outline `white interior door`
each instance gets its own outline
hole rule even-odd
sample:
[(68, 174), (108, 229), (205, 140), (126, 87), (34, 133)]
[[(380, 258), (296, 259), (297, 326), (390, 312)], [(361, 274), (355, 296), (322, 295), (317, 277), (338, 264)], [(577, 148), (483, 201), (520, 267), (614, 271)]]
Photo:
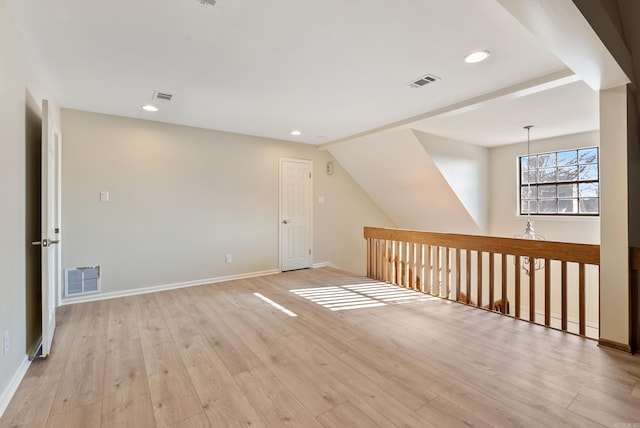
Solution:
[(40, 243), (42, 254), (42, 357), (47, 356), (50, 351), (55, 328), (55, 312), (61, 278), (60, 238), (60, 220), (61, 172), (60, 168), (61, 156), (61, 136), (60, 131), (54, 128), (47, 100), (43, 100), (42, 107), (42, 236)]
[(311, 267), (312, 229), (312, 179), (311, 175), (312, 161), (289, 159), (280, 159), (280, 193), (281, 249), (281, 270), (286, 271)]

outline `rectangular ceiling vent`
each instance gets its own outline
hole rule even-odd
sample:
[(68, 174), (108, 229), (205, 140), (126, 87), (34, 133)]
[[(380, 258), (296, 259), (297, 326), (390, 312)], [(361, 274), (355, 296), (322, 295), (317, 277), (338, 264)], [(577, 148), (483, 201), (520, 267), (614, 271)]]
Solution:
[(430, 83), (432, 83), (438, 80), (440, 80), (440, 78), (436, 76), (431, 74), (427, 74), (427, 75), (421, 77), (409, 83), (408, 84), (409, 87), (414, 88), (419, 88), (424, 86)]
[(154, 91), (152, 99), (156, 99), (162, 101), (171, 101), (173, 96), (172, 94), (164, 93), (158, 91)]

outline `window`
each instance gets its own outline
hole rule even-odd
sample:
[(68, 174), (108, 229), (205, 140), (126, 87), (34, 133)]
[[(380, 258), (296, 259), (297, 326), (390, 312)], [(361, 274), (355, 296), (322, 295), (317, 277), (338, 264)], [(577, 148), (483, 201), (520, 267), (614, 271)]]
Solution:
[(597, 147), (546, 153), (519, 157), (520, 189), (520, 195), (519, 214), (587, 216), (599, 216), (599, 153)]

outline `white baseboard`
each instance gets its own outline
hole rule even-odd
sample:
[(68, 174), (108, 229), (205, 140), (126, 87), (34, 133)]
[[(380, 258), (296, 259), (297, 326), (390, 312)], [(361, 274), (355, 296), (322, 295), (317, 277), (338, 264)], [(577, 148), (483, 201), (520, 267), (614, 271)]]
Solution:
[(0, 395), (0, 418), (2, 417), (5, 411), (18, 388), (24, 377), (31, 363), (27, 356), (25, 355), (23, 360), (18, 369), (9, 383), (2, 393)]
[(317, 268), (328, 267), (335, 268), (337, 269), (338, 267), (331, 262), (329, 261), (324, 261), (326, 262), (314, 263), (312, 267), (312, 268), (316, 269)]
[(169, 284), (112, 292), (96, 294), (72, 298), (63, 298), (60, 305), (65, 305), (111, 299), (168, 290), (197, 286), (248, 278), (270, 275), (280, 273), (276, 268), (271, 270), (261, 271), (242, 274), (231, 275), (220, 277), (198, 280)]
[[(598, 338), (599, 324), (597, 323), (585, 321), (586, 336), (592, 338)], [(567, 323), (568, 331), (576, 334), (579, 330), (579, 319), (572, 317), (567, 317)], [(561, 329), (562, 318), (560, 314), (555, 313), (551, 313), (550, 317), (551, 319), (551, 326), (554, 328)], [(536, 309), (535, 314), (535, 321), (540, 324), (544, 324), (544, 312)], [(529, 312), (529, 308), (521, 305), (521, 316), (528, 316)]]

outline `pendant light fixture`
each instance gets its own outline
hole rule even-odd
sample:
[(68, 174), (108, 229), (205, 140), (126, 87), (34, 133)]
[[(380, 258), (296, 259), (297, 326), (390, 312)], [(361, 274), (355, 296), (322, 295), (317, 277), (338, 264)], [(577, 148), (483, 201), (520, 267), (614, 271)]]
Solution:
[[(527, 167), (526, 171), (527, 183), (527, 193), (529, 198), (526, 203), (527, 209), (527, 222), (525, 230), (525, 233), (517, 235), (514, 238), (530, 240), (546, 240), (543, 236), (536, 233), (533, 224), (531, 217), (531, 179), (530, 172), (531, 168), (530, 143), (530, 130), (533, 126), (529, 125), (524, 127), (527, 131)], [(533, 259), (533, 263), (530, 263), (530, 257), (523, 257), (522, 259), (521, 267), (527, 275), (530, 275), (531, 271), (539, 270), (544, 267), (544, 260), (537, 258)]]

